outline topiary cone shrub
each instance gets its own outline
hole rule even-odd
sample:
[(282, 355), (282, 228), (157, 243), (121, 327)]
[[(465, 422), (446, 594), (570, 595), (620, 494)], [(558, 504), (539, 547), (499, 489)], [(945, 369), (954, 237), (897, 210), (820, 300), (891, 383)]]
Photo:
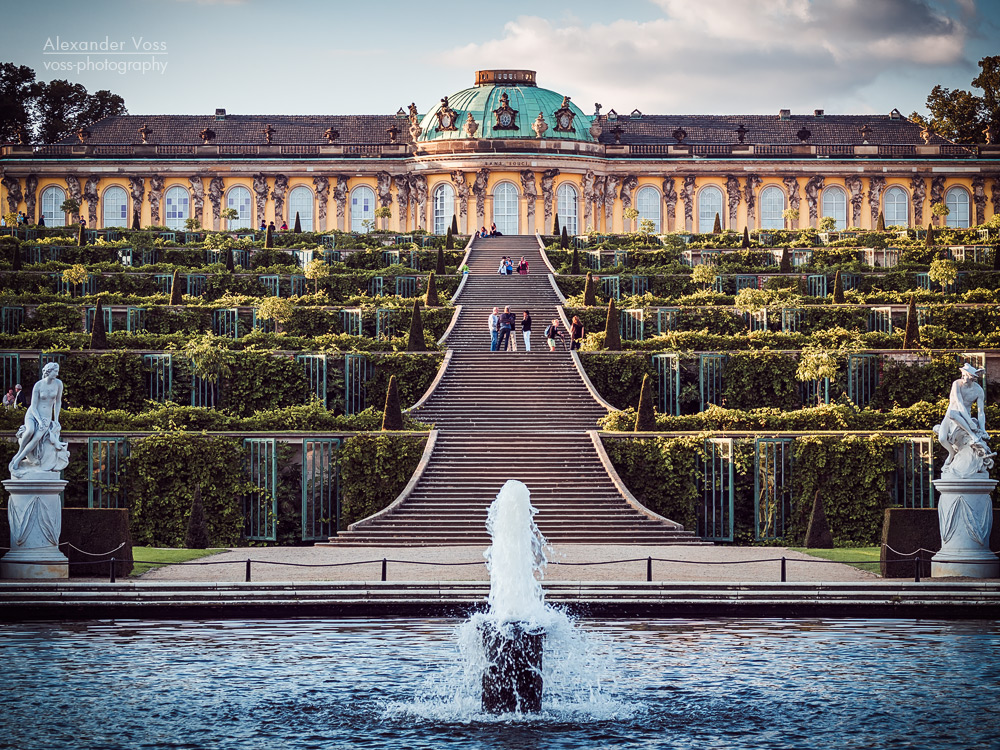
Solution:
[(16, 272), (22, 270), (22, 261), (20, 244), (15, 239), (10, 243), (11, 251), (12, 270)]
[(642, 382), (634, 431), (636, 432), (647, 431), (654, 431), (656, 427), (652, 390), (652, 383), (649, 375), (645, 374)]
[(273, 239), (273, 224), (268, 224), (265, 234), (265, 248), (274, 248)]
[(577, 248), (573, 249), (572, 257), (570, 273), (573, 275), (577, 275), (580, 273), (580, 269), (579, 256)]
[(920, 347), (920, 337), (915, 300), (915, 296), (911, 294), (908, 305), (905, 330), (904, 332), (903, 349), (914, 349)]
[(876, 231), (881, 233), (886, 231), (886, 227), (884, 217), (884, 213), (880, 211), (877, 218)]
[(815, 496), (805, 537), (804, 546), (810, 548), (828, 549), (833, 547), (833, 537), (825, 513), (821, 496), (821, 489), (817, 489)]
[(715, 234), (721, 234), (722, 231), (720, 214), (716, 212), (712, 233)]
[[(446, 233), (445, 242), (445, 249), (454, 249), (454, 235), (450, 226), (449, 227)], [(441, 248), (438, 248), (438, 254), (439, 258), (443, 258), (443, 252)], [(439, 261), (439, 263), (443, 263), (443, 261)]]
[(99, 296), (95, 309), (91, 335), (90, 349), (103, 350), (108, 349), (107, 332), (105, 323), (103, 302)]
[(138, 213), (134, 213), (133, 216), (132, 227), (131, 225), (132, 230), (138, 231), (141, 229), (140, 224)]
[(993, 247), (994, 261), (993, 266), (994, 270), (1000, 270), (1000, 244), (998, 244)]
[(596, 306), (596, 285), (591, 273), (588, 270), (584, 288), (584, 298), (583, 302), (584, 306)]
[(557, 236), (561, 235), (559, 218), (556, 212), (554, 216), (553, 229), (553, 234)]
[(927, 230), (925, 237), (925, 247), (931, 247), (935, 244), (933, 223), (929, 221), (928, 225)]
[(842, 277), (841, 276), (841, 272), (838, 268), (835, 275), (833, 293), (833, 302), (836, 304), (844, 304), (845, 300)]
[[(561, 231), (560, 238), (560, 245), (561, 249), (568, 249), (569, 244), (569, 240), (567, 228), (564, 226)], [(574, 247), (574, 252), (576, 250)]]
[(741, 245), (742, 249), (747, 249), (751, 247), (749, 232), (748, 227), (745, 226), (742, 240)]
[(403, 429), (403, 419), (398, 392), (398, 388), (395, 375), (391, 375), (389, 381), (386, 396), (383, 419), (381, 428), (383, 431), (390, 430), (398, 431)]
[[(438, 275), (442, 275), (446, 272), (444, 252), (443, 248), (438, 248), (436, 260), (436, 268), (435, 270)], [(449, 235), (449, 238), (452, 242), (451, 247), (454, 247), (453, 236)]]
[(618, 312), (613, 298), (609, 300), (604, 341), (604, 349), (611, 351), (621, 351), (620, 323)]
[(427, 287), (425, 297), (425, 304), (429, 307), (435, 307), (440, 306), (437, 290), (436, 289), (435, 275), (432, 271), (428, 277)]
[(424, 339), (424, 335), (420, 310), (420, 304), (419, 300), (415, 300), (414, 302), (407, 345), (407, 351), (426, 351), (426, 344)]
[(180, 275), (178, 270), (174, 270), (172, 278), (170, 296), (168, 303), (170, 305), (182, 305), (182, 295), (180, 287), (180, 281), (179, 279)]
[(185, 536), (185, 546), (190, 549), (207, 549), (210, 543), (207, 523), (201, 493), (201, 487), (197, 486), (195, 490)]
[(227, 271), (231, 273), (235, 272), (235, 267), (234, 252), (232, 248), (227, 248), (225, 256), (225, 267)]
[(295, 216), (295, 220), (293, 228), (293, 233), (297, 233), (297, 234), (302, 232), (301, 226), (300, 215), (298, 211), (297, 211)]
[(85, 238), (83, 225), (81, 223), (78, 228), (78, 234), (77, 243), (78, 247), (84, 247), (86, 243)]
[(792, 269), (789, 248), (783, 248), (779, 264), (779, 272), (783, 274), (791, 273)]
[(453, 219), (451, 225), (451, 230), (453, 235), (457, 235), (458, 233), (457, 215), (453, 214)]

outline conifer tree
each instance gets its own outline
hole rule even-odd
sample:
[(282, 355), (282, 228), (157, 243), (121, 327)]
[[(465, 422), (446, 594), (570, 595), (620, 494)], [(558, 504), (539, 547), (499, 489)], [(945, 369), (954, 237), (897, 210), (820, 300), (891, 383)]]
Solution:
[[(444, 249), (439, 247), (437, 250), (436, 259), (436, 265), (435, 270), (438, 275), (444, 275), (446, 270), (445, 263)], [(453, 239), (450, 234), (447, 238)], [(453, 248), (453, 241), (452, 246)]]
[(652, 382), (650, 377), (647, 373), (643, 378), (642, 382), (634, 432), (647, 431), (652, 431), (656, 429), (652, 390)]
[(611, 351), (621, 351), (620, 323), (619, 315), (616, 307), (614, 297), (609, 300), (606, 322), (604, 345), (605, 349)]
[(876, 232), (885, 233), (886, 229), (884, 217), (884, 214), (881, 210), (878, 215), (876, 227)]
[(903, 349), (914, 349), (920, 347), (920, 338), (917, 313), (915, 301), (915, 296), (911, 294), (908, 305), (907, 310), (906, 324), (904, 334)]
[(84, 247), (86, 243), (85, 238), (84, 229), (81, 223), (78, 228), (78, 234), (77, 243), (78, 247)]
[(554, 217), (553, 230), (553, 234), (557, 236), (561, 235), (559, 218), (557, 213), (555, 213)]
[(140, 224), (138, 212), (133, 214), (132, 230), (137, 231), (141, 229)]
[(297, 211), (295, 216), (295, 220), (293, 228), (293, 233), (297, 234), (302, 232), (301, 226), (300, 215), (298, 211)]
[(715, 234), (721, 234), (722, 231), (720, 214), (716, 212), (712, 233)]
[(828, 549), (833, 546), (833, 539), (822, 501), (822, 491), (817, 489), (806, 532), (805, 543), (806, 548), (817, 548)]
[(451, 230), (453, 235), (457, 235), (458, 233), (457, 215), (453, 214), (453, 219), (451, 225)]
[(585, 307), (594, 306), (596, 305), (596, 286), (592, 274), (588, 270), (585, 282), (584, 291), (584, 298), (583, 302)]
[(841, 271), (837, 270), (835, 275), (833, 293), (833, 302), (836, 304), (845, 304), (845, 299), (843, 287), (843, 282), (841, 276)]
[(574, 275), (578, 275), (580, 272), (580, 267), (578, 250), (574, 247), (572, 255), (570, 274)]
[(425, 304), (429, 307), (436, 307), (440, 305), (437, 289), (436, 288), (435, 273), (431, 272), (428, 277), (427, 287), (425, 297)]
[(108, 349), (107, 332), (105, 322), (103, 303), (102, 298), (99, 297), (95, 308), (92, 326), (90, 348), (97, 350), (104, 350)]
[(389, 381), (384, 408), (383, 420), (381, 429), (384, 431), (391, 430), (399, 431), (403, 429), (403, 419), (398, 392), (398, 388), (395, 375), (391, 375)]
[(407, 351), (426, 351), (422, 321), (420, 310), (420, 304), (419, 300), (415, 300), (413, 306), (411, 321), (407, 345)]
[(779, 273), (786, 274), (792, 272), (790, 253), (790, 249), (786, 247), (782, 249), (779, 265)]
[(225, 267), (228, 273), (235, 273), (235, 265), (234, 252), (232, 248), (227, 248), (225, 256)]
[(182, 305), (182, 294), (180, 284), (180, 275), (178, 270), (174, 270), (172, 279), (170, 295), (168, 303), (170, 305)]
[(274, 248), (273, 239), (273, 224), (268, 224), (265, 234), (265, 248)]
[(196, 486), (186, 531), (185, 546), (190, 549), (207, 549), (210, 543), (206, 517), (205, 515), (200, 486)]
[(561, 249), (568, 249), (569, 245), (569, 240), (567, 228), (563, 226), (561, 231), (560, 238), (560, 245)]
[(11, 254), (12, 270), (16, 272), (22, 270), (22, 257), (20, 244), (17, 242), (16, 238), (12, 238), (13, 241), (10, 244), (12, 255)]
[(751, 247), (750, 238), (748, 229), (745, 225), (741, 246), (743, 249), (747, 249)]
[(925, 247), (933, 247), (935, 243), (934, 234), (934, 230), (932, 222), (928, 223), (927, 231), (925, 237)]
[[(449, 226), (446, 232), (445, 241), (445, 249), (454, 249), (454, 234), (450, 226)], [(439, 247), (439, 255), (441, 249)]]

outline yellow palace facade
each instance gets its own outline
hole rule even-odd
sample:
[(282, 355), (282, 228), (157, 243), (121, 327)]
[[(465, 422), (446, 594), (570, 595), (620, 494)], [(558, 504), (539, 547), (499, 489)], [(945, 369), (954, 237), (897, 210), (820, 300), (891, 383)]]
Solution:
[[(473, 86), (450, 95), (422, 114), (415, 105), (386, 115), (232, 115), (221, 109), (213, 115), (126, 115), (107, 118), (55, 144), (6, 144), (0, 152), (0, 203), (3, 213), (25, 211), (30, 222), (59, 227), (74, 220), (59, 209), (66, 198), (74, 198), (90, 228), (157, 225), (180, 230), (191, 217), (208, 229), (243, 229), (300, 220), (303, 231), (365, 231), (374, 226), (392, 231), (444, 233), (455, 215), (462, 234), (493, 223), (505, 234), (551, 233), (555, 215), (571, 233), (629, 231), (648, 219), (656, 232), (710, 232), (717, 216), (726, 230), (816, 227), (820, 217), (832, 216), (838, 228), (874, 228), (881, 213), (887, 226), (926, 226), (939, 203), (950, 209), (940, 223), (957, 227), (976, 226), (1000, 212), (1000, 146), (959, 146), (923, 129), (894, 110), (885, 115), (794, 114), (784, 109), (773, 115), (651, 115), (637, 111), (584, 113), (569, 97), (538, 86), (534, 70), (485, 70), (476, 72)], [(798, 210), (797, 220), (784, 217), (788, 208)]]

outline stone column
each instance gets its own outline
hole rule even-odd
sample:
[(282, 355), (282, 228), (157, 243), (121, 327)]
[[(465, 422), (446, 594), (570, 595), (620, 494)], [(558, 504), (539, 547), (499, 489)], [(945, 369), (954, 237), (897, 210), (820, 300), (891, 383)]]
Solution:
[(932, 557), (931, 572), (932, 577), (963, 576), (977, 578), (1000, 578), (1000, 559), (988, 548), (993, 518), (991, 494), (998, 482), (992, 479), (970, 478), (942, 478), (932, 482), (940, 494), (938, 508), (942, 547), (940, 551)]
[(4, 480), (3, 485), (10, 495), (8, 507), (8, 516), (10, 524), (10, 551), (0, 559), (0, 577), (7, 579), (35, 579), (68, 578), (68, 559), (58, 548), (61, 529), (61, 506), (60, 494), (69, 482), (59, 479), (58, 472), (31, 472), (25, 478)]

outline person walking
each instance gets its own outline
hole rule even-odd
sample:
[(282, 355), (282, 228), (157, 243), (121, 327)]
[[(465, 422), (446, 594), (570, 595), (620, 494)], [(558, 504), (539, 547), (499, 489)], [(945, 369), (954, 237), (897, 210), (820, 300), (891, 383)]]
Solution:
[(520, 275), (528, 275), (529, 269), (528, 262), (524, 256), (522, 256), (518, 265), (517, 270)]
[(550, 352), (555, 351), (557, 339), (561, 341), (564, 337), (564, 333), (559, 328), (559, 319), (552, 319), (551, 324), (547, 326), (544, 333), (549, 347)]
[(579, 350), (582, 338), (584, 334), (584, 327), (578, 316), (574, 316), (571, 322), (570, 330), (571, 346), (571, 350)]
[(522, 317), (521, 326), (524, 342), (525, 351), (530, 353), (531, 349), (530, 343), (531, 327), (531, 319), (529, 311), (525, 310)]
[(491, 337), (491, 341), (490, 352), (498, 351), (497, 350), (499, 331), (499, 308), (494, 306), (492, 313), (489, 317), (489, 329)]
[(500, 328), (498, 345), (497, 346), (498, 350), (505, 351), (510, 340), (511, 329), (514, 323), (514, 315), (510, 311), (509, 306), (505, 306), (504, 311), (500, 317)]

